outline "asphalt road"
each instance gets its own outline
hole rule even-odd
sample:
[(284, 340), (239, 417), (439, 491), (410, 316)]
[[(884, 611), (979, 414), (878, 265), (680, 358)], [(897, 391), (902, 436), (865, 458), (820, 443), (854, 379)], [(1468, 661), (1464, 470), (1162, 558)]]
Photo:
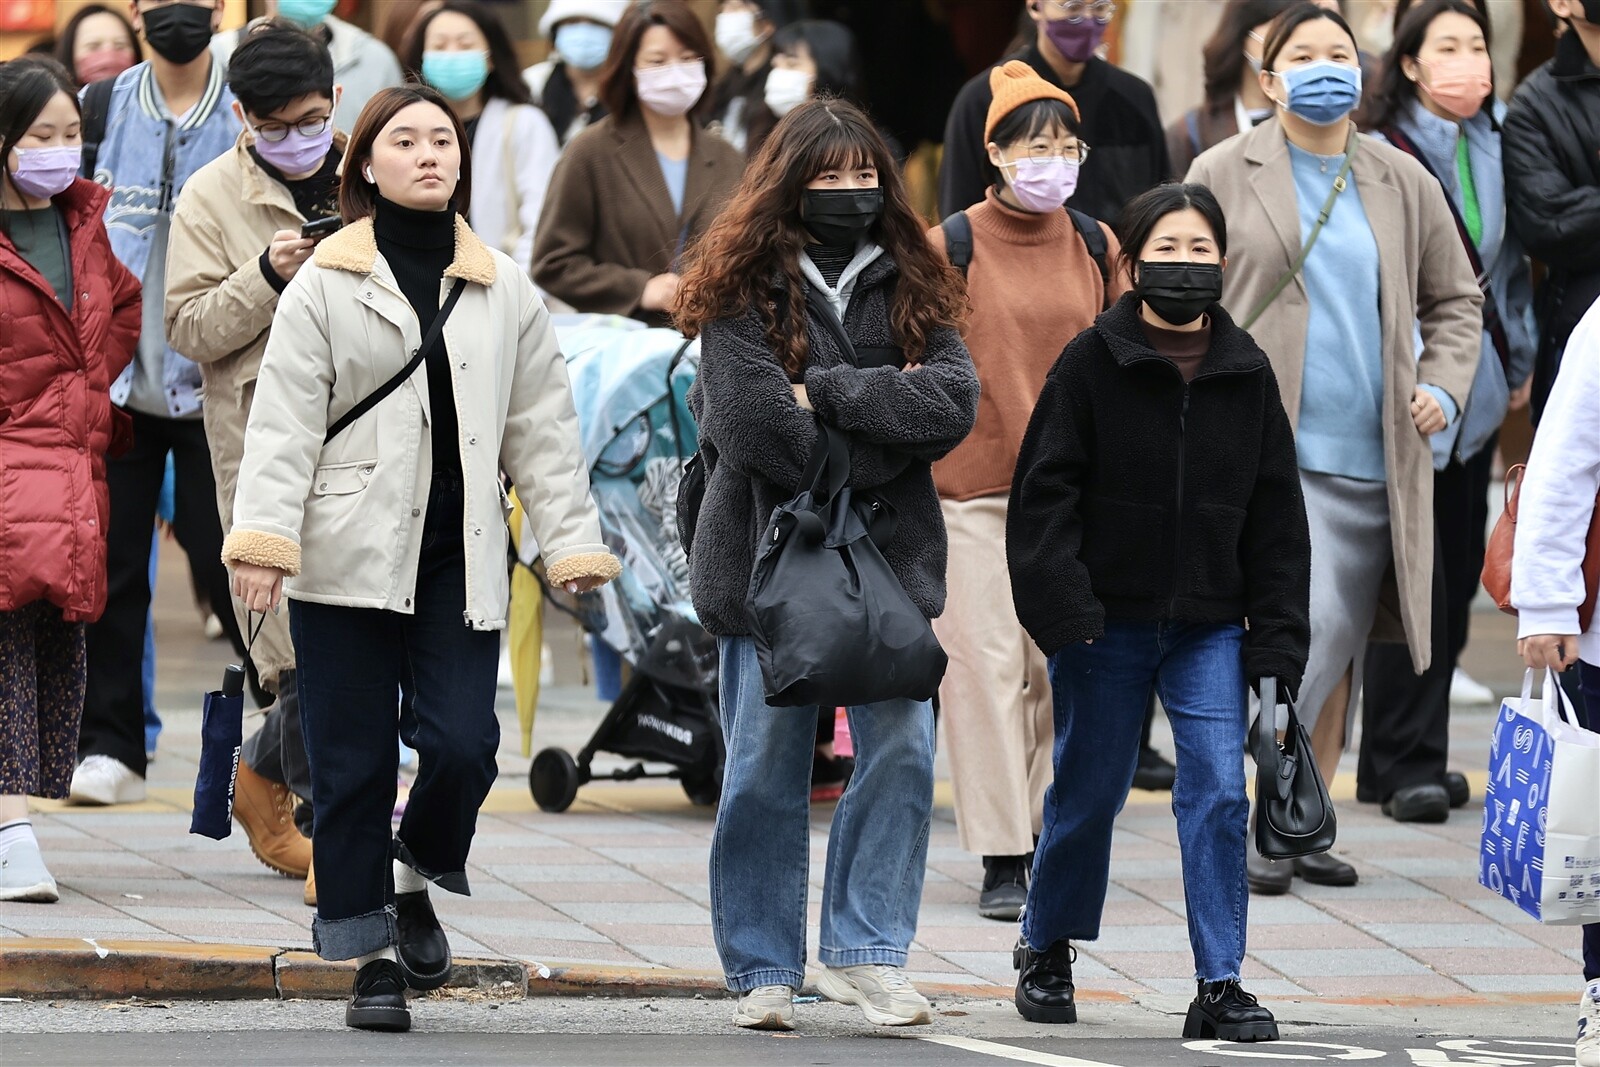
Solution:
[(853, 1009), (827, 1004), (801, 1004), (799, 1033), (777, 1035), (736, 1031), (729, 1023), (730, 1002), (677, 1000), (636, 1001), (583, 998), (508, 1002), (423, 1000), (413, 1003), (414, 1031), (405, 1035), (374, 1035), (344, 1029), (341, 1002), (149, 1002), (30, 1004), (0, 1002), (0, 1065), (52, 1065), (303, 1067), (316, 1064), (447, 1065), (701, 1067), (756, 1064), (782, 1067), (845, 1064), (1001, 1067), (1007, 1063), (1063, 1067), (1222, 1067), (1228, 1064), (1365, 1063), (1381, 1067), (1443, 1067), (1460, 1064), (1531, 1067), (1572, 1064), (1571, 1045), (1563, 1043), (1568, 1013), (1513, 1005), (1467, 1008), (1361, 1008), (1309, 1003), (1278, 1005), (1285, 1041), (1246, 1046), (1181, 1040), (1181, 1004), (1164, 1000), (1136, 1005), (1092, 1005), (1076, 1027), (1046, 1028), (1023, 1023), (1005, 1004), (943, 1003), (933, 1027), (889, 1031), (868, 1026)]

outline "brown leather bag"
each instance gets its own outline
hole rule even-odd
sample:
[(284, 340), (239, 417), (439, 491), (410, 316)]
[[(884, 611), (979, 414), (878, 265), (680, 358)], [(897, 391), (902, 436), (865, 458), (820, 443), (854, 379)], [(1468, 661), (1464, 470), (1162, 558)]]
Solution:
[[(1518, 613), (1511, 603), (1511, 589), (1514, 541), (1521, 481), (1526, 465), (1518, 464), (1506, 471), (1504, 511), (1497, 521), (1488, 541), (1481, 580), (1484, 587), (1502, 611), (1514, 615)], [(1579, 608), (1579, 632), (1587, 632), (1594, 617), (1600, 594), (1600, 497), (1597, 498), (1587, 532), (1582, 570), (1587, 595)]]

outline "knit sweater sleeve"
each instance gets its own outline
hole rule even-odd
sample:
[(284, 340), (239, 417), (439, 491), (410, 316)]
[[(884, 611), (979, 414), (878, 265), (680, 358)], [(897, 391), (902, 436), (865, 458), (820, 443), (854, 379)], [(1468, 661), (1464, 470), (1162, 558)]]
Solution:
[(1093, 593), (1089, 572), (1079, 558), (1084, 529), (1082, 509), (1083, 490), (1092, 457), (1093, 421), (1087, 381), (1076, 370), (1089, 355), (1088, 330), (1069, 346), (1048, 376), (1025, 435), (1011, 489), (1007, 519), (1006, 548), (1014, 600), (1019, 620), (1040, 648), (1049, 656), (1069, 643), (1095, 639), (1104, 633), (1105, 610)]

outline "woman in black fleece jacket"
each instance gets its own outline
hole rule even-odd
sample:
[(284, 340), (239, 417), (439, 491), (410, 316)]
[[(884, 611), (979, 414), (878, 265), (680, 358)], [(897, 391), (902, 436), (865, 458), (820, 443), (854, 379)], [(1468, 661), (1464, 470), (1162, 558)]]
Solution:
[(1246, 794), (1241, 755), (1247, 732), (1246, 684), (1273, 677), (1293, 693), (1308, 656), (1310, 547), (1292, 434), (1268, 358), (1218, 304), (1226, 246), (1225, 222), (1216, 200), (1205, 186), (1168, 184), (1134, 199), (1123, 216), (1121, 257), (1136, 286), (1067, 347), (1048, 377), (1023, 443), (1010, 501), (1006, 547), (1019, 619), (1050, 659), (1056, 722), (1055, 763), (1018, 951), (1017, 1008), (1034, 1022), (1075, 1022), (1070, 941), (1096, 939), (1106, 892), (1113, 822), (1131, 787), (1147, 695), (1155, 688), (1172, 723), (1178, 756), (1173, 805), (1179, 826), (1189, 929), (1199, 987), (1184, 1036), (1244, 1040), (1276, 1039), (1274, 1017), (1238, 986), (1246, 933)]
[[(930, 619), (943, 611), (947, 541), (930, 467), (970, 431), (976, 416), (979, 381), (957, 330), (965, 304), (958, 274), (936, 257), (908, 200), (889, 150), (866, 116), (842, 100), (818, 99), (801, 105), (781, 120), (747, 170), (739, 191), (691, 253), (676, 309), (680, 329), (702, 338), (699, 374), (690, 396), (709, 473), (691, 554), (691, 592), (701, 623), (719, 639), (720, 713), (728, 751), (710, 863), (714, 934), (729, 988), (741, 994), (734, 1022), (752, 1028), (791, 1029), (793, 995), (804, 982), (810, 784), (818, 708), (768, 706), (746, 609), (755, 552), (776, 507), (794, 497), (823, 422), (847, 434), (850, 444), (850, 483), (893, 509), (900, 521), (882, 553), (912, 601)], [(830, 999), (857, 1004), (874, 1024), (899, 1025), (931, 1022), (931, 1009), (902, 973), (918, 914), (932, 805), (934, 725), (930, 703), (902, 698), (849, 709), (857, 766), (831, 826), (821, 927), (819, 991)], [(808, 289), (832, 305), (863, 364), (875, 348), (885, 365), (857, 366), (807, 306)]]

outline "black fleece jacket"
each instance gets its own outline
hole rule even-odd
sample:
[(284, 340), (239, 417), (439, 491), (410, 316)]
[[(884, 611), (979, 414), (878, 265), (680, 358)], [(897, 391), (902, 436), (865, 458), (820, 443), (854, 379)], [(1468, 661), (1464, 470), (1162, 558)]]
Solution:
[[(745, 610), (756, 545), (775, 507), (793, 497), (818, 435), (819, 419), (850, 434), (851, 488), (871, 490), (898, 514), (898, 528), (882, 552), (912, 601), (930, 619), (944, 609), (947, 537), (930, 467), (965, 438), (976, 418), (979, 382), (965, 346), (954, 329), (933, 330), (918, 369), (858, 368), (849, 363), (825, 326), (809, 321), (804, 326), (811, 351), (804, 380), (815, 414), (798, 407), (788, 376), (768, 344), (760, 317), (753, 309), (745, 316), (709, 322), (702, 327), (700, 363), (688, 402), (699, 423), (700, 446), (710, 469), (690, 560), (692, 600), (703, 626), (714, 635), (748, 635)], [(888, 306), (899, 269), (886, 253), (860, 273), (844, 317), (846, 331), (856, 346), (893, 346)]]
[(1138, 317), (1139, 299), (1128, 293), (1068, 345), (1048, 376), (1024, 440), (1010, 498), (1007, 531), (1008, 560), (1018, 618), (1045, 653), (1103, 635), (1106, 619), (1248, 624), (1244, 664), (1250, 680), (1271, 676), (1297, 691), (1308, 655), (1310, 542), (1292, 432), (1268, 358), (1218, 304), (1211, 307), (1212, 343), (1193, 381), (1186, 385), (1176, 367), (1151, 347)]

